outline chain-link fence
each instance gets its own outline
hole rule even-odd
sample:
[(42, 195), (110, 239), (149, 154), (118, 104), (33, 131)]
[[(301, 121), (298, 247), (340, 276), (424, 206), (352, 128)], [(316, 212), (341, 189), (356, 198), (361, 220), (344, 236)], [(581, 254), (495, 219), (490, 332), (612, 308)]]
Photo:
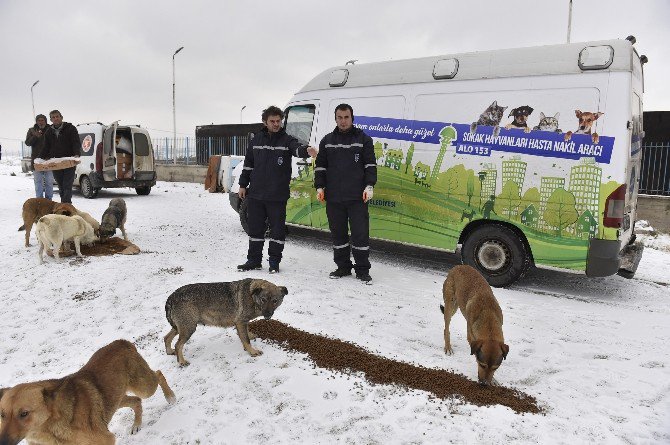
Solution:
[(188, 165), (207, 165), (211, 155), (237, 155), (244, 156), (249, 142), (249, 136), (233, 136), (231, 137), (201, 137), (197, 138), (193, 137), (173, 138), (153, 138), (152, 140), (156, 162), (161, 163), (172, 163)]
[(670, 142), (653, 142), (643, 144), (642, 164), (641, 169), (639, 193), (651, 195), (659, 195), (670, 196)]

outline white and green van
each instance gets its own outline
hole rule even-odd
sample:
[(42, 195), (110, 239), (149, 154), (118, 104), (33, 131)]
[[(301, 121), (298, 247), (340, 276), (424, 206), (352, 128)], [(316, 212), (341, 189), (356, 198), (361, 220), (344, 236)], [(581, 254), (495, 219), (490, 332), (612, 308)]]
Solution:
[[(612, 40), (504, 50), (488, 51), (329, 68), (308, 82), (288, 103), (285, 123), (287, 132), (314, 146), (335, 127), (334, 108), (342, 102), (353, 106), (355, 117), (354, 124), (373, 138), (378, 167), (378, 180), (370, 209), (370, 237), (450, 251), (460, 250), (463, 262), (477, 268), (492, 285), (503, 286), (518, 280), (531, 265), (577, 271), (593, 277), (619, 274), (631, 278), (635, 272), (643, 250), (633, 234), (640, 170), (643, 104), (643, 61), (629, 40)], [(310, 160), (296, 161), (286, 216), (289, 223), (328, 231), (325, 206), (317, 201), (313, 187), (314, 169)], [(230, 198), (231, 204), (242, 211), (234, 186)], [(515, 121), (515, 113), (526, 114), (526, 124)]]

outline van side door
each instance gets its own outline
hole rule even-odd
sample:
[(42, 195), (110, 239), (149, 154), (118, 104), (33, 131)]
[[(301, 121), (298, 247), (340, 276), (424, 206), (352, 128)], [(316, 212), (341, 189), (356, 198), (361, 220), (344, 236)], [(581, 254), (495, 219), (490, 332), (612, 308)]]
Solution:
[(109, 125), (106, 129), (103, 134), (102, 171), (104, 181), (112, 181), (116, 180), (116, 158), (115, 154), (116, 142), (116, 132), (118, 125), (118, 121)]
[[(296, 224), (313, 226), (313, 200), (316, 201), (316, 196), (313, 185), (314, 179), (314, 169), (313, 160), (309, 158), (301, 159), (292, 157), (292, 176), (290, 186), (290, 197), (287, 204), (287, 221)], [(284, 125), (286, 132), (297, 139), (304, 145), (317, 147), (316, 133), (319, 105), (318, 101), (302, 101), (292, 104), (286, 109)]]

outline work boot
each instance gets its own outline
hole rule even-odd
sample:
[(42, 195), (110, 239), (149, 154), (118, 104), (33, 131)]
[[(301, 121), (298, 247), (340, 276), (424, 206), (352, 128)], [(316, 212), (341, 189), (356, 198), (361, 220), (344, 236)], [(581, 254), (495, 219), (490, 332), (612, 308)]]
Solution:
[(270, 274), (274, 274), (279, 272), (279, 262), (277, 261), (270, 260), (269, 263), (269, 272)]
[(248, 261), (245, 263), (237, 266), (237, 270), (243, 272), (241, 271), (259, 270), (262, 268), (261, 264), (250, 262), (252, 261)]
[(350, 268), (342, 267), (338, 267), (337, 269), (329, 274), (330, 279), (338, 279), (346, 276), (350, 276), (351, 274), (351, 270)]
[(366, 284), (372, 284), (372, 279), (369, 273), (370, 272), (364, 271), (366, 272), (357, 272), (356, 274), (356, 278), (362, 281)]

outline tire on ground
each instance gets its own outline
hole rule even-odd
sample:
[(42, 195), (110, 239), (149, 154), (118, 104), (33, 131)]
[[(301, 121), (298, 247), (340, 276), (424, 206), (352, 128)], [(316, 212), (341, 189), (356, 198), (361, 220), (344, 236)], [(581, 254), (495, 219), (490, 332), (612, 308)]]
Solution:
[(85, 175), (80, 178), (80, 189), (83, 196), (88, 199), (92, 199), (97, 196), (100, 189), (93, 187), (90, 178)]
[(463, 244), (461, 254), (463, 263), (476, 268), (492, 286), (499, 287), (508, 286), (521, 278), (531, 265), (531, 256), (524, 240), (511, 229), (503, 225), (494, 223), (481, 226), (473, 230), (467, 237)]

